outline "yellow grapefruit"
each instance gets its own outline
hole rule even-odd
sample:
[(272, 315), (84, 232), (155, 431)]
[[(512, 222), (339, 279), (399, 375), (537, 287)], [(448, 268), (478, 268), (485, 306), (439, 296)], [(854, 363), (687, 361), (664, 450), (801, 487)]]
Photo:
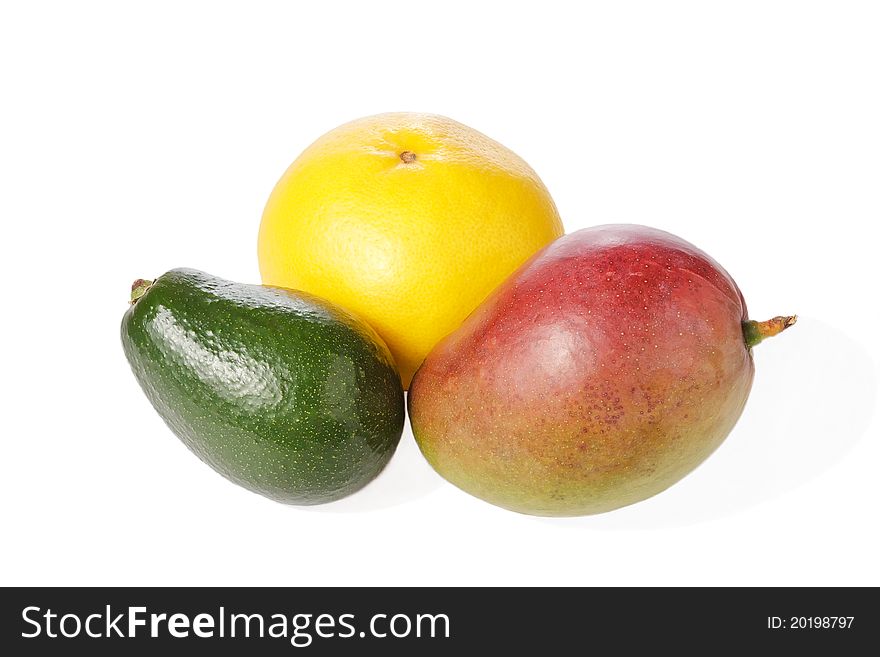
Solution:
[(536, 173), (515, 153), (475, 130), (442, 116), (412, 113), (390, 113), (360, 119), (334, 129), (313, 143), (293, 162), (273, 190), (264, 211), (259, 234), (259, 261), (263, 283), (303, 290), (335, 302), (366, 319), (384, 339), (397, 360), (405, 387), (433, 345), (452, 330), (503, 280), (535, 252), (564, 232), (554, 202)]

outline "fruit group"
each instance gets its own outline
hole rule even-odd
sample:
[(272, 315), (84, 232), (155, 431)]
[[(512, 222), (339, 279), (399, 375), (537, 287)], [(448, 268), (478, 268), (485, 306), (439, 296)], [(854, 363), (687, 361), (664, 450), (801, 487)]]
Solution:
[(292, 504), (315, 504), (339, 499), (361, 488), (378, 474), (393, 454), (402, 432), (404, 417), (403, 389), (390, 353), (375, 332), (360, 320), (329, 303), (310, 295), (283, 289), (233, 283), (195, 270), (175, 269), (152, 281), (138, 280), (133, 287), (132, 302), (122, 321), (122, 343), (129, 363), (147, 397), (175, 434), (206, 463), (235, 483), (273, 499)]
[(404, 386), (434, 344), (453, 329), (506, 277), (536, 251), (563, 233), (553, 200), (533, 170), (514, 153), (479, 132), (441, 116), (407, 113), (392, 113), (364, 118), (336, 128), (313, 143), (288, 169), (274, 189), (265, 208), (259, 234), (259, 260), (263, 283), (308, 291), (354, 312), (371, 324), (388, 344), (399, 366)]
[(567, 235), (544, 249), (495, 290), (461, 327), (438, 344), (415, 375), (409, 394), (411, 425), (422, 452), (440, 474), (463, 490), (497, 505), (520, 512), (539, 515), (579, 515), (603, 512), (641, 500), (668, 488), (704, 460), (727, 436), (743, 410), (753, 379), (752, 345), (794, 323), (793, 316), (760, 323), (748, 320), (745, 303), (735, 282), (717, 263), (694, 246), (666, 232), (639, 226), (601, 226)]

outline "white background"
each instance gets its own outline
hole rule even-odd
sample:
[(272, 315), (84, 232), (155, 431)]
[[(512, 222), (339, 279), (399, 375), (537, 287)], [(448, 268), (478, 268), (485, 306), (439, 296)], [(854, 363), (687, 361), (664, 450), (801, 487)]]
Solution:
[[(0, 218), (2, 222), (2, 441), (0, 583), (155, 585), (515, 584), (878, 585), (878, 340), (877, 230), (880, 208), (880, 27), (876, 2), (502, 3), (448, 1), (441, 3), (19, 2), (0, 8)], [(256, 235), (263, 204), (280, 173), (312, 140), (340, 123), (366, 114), (404, 110), (443, 113), (484, 132), (518, 152), (539, 172), (558, 204), (567, 230), (608, 222), (646, 223), (677, 233), (707, 251), (733, 273), (755, 318), (798, 312), (798, 326), (756, 349), (756, 382), (743, 418), (722, 448), (691, 476), (654, 499), (603, 516), (552, 520), (521, 516), (491, 507), (445, 484), (421, 459), (408, 428), (390, 468), (363, 492), (329, 507), (289, 508), (235, 487), (193, 457), (152, 410), (129, 371), (117, 334), (132, 280), (184, 265), (245, 282), (258, 282)]]

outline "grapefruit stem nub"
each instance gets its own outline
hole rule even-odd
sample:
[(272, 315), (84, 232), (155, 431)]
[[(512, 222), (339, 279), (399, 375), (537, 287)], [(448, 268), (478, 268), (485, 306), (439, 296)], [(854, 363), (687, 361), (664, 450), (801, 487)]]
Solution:
[(399, 157), (403, 162), (408, 164), (414, 162), (417, 158), (416, 154), (407, 150), (400, 153)]

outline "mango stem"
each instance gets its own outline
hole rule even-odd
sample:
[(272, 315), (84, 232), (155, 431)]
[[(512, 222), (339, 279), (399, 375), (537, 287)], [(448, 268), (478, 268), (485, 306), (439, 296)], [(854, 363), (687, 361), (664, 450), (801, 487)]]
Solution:
[(152, 286), (153, 282), (152, 280), (142, 279), (136, 279), (133, 283), (131, 288), (130, 303), (132, 305), (136, 303), (147, 291)]
[(747, 347), (751, 348), (761, 342), (765, 339), (777, 335), (797, 322), (797, 315), (792, 316), (778, 316), (768, 320), (759, 322), (751, 320), (742, 323), (744, 339)]

